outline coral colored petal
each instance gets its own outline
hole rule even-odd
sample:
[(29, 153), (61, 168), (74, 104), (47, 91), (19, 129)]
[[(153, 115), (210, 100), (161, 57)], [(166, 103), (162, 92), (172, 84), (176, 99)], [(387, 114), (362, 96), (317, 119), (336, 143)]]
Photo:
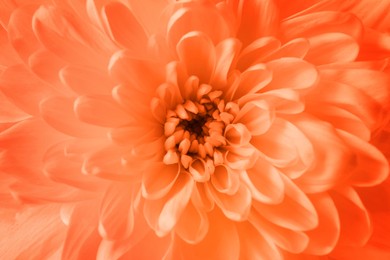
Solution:
[(59, 134), (47, 125), (43, 120), (35, 119), (26, 119), (26, 120), (19, 122), (6, 130), (0, 133), (0, 145), (11, 159), (7, 160), (5, 165), (11, 165), (15, 167), (21, 166), (33, 169), (40, 169), (42, 165), (42, 159), (47, 150), (52, 144), (61, 140), (65, 137)]
[(314, 153), (312, 145), (310, 141), (300, 129), (290, 122), (287, 121), (280, 118), (277, 118), (269, 129), (265, 134), (253, 137), (250, 142), (257, 148), (257, 150), (264, 154), (269, 162), (278, 167), (283, 168), (283, 172), (290, 177), (295, 179), (300, 176), (312, 165), (314, 157)]
[(223, 214), (216, 210), (209, 214), (209, 229), (207, 235), (202, 241), (195, 245), (191, 245), (186, 243), (179, 238), (175, 237), (173, 241), (173, 245), (168, 255), (168, 259), (187, 259), (191, 260), (202, 259), (216, 259), (233, 260), (239, 258), (240, 244), (238, 232), (234, 223), (226, 218)]
[(240, 184), (239, 188), (235, 194), (231, 195), (221, 193), (215, 189), (212, 185), (208, 185), (208, 189), (214, 200), (216, 204), (222, 210), (226, 217), (234, 221), (242, 221), (247, 219), (251, 207), (251, 203), (252, 199), (251, 194), (248, 188), (244, 184)]
[(240, 123), (236, 124), (231, 124), (226, 126), (225, 131), (225, 137), (229, 144), (236, 146), (248, 145), (251, 138), (251, 134), (247, 128), (243, 125), (243, 124)]
[(136, 168), (132, 170), (127, 169), (122, 160), (122, 156), (129, 152), (130, 148), (122, 148), (112, 144), (102, 147), (97, 148), (91, 152), (86, 155), (82, 167), (82, 171), (84, 174), (91, 175), (111, 180), (122, 181), (127, 181), (136, 182), (140, 181), (141, 177), (139, 171), (135, 170)]
[(350, 167), (355, 164), (355, 159), (350, 149), (349, 148), (338, 135), (334, 128), (327, 123), (317, 122), (310, 118), (304, 118), (293, 123), (302, 131), (311, 143), (314, 154), (314, 160), (313, 167), (309, 169), (301, 176), (296, 181), (301, 188), (306, 192), (316, 192), (325, 191), (330, 189), (349, 178), (350, 174)]
[(322, 120), (326, 121), (332, 124), (335, 128), (340, 129), (349, 133), (353, 134), (363, 140), (368, 141), (371, 139), (371, 134), (370, 130), (359, 117), (348, 111), (346, 109), (337, 107), (330, 104), (323, 104), (319, 107), (317, 102), (317, 106), (313, 105), (308, 106), (308, 110), (314, 115), (315, 115)]
[[(319, 104), (329, 105), (344, 109), (358, 117), (364, 124), (367, 128), (372, 129), (383, 119), (383, 107), (371, 97), (358, 88), (353, 86), (353, 85), (341, 83), (336, 81), (324, 81), (326, 80), (320, 82), (317, 88), (311, 92), (311, 100), (307, 100), (307, 105), (311, 107), (315, 107)], [(385, 92), (375, 91), (374, 95), (380, 95), (379, 98), (383, 99), (387, 96)], [(381, 88), (386, 85), (372, 85), (374, 89), (375, 87)], [(363, 81), (362, 74), (360, 74), (359, 81)], [(365, 104), (358, 106), (354, 104)], [(377, 82), (373, 81), (371, 84)], [(339, 78), (338, 81), (342, 81)], [(325, 88), (327, 92), (324, 92)], [(313, 102), (315, 99), (315, 105)]]
[(278, 20), (278, 12), (276, 7), (273, 2), (268, 0), (264, 1), (258, 0), (254, 0), (252, 1), (244, 1), (240, 4), (240, 8), (237, 12), (240, 20), (237, 34), (239, 39), (246, 45), (259, 38), (265, 36), (269, 36), (277, 34)]
[(302, 15), (287, 19), (281, 23), (281, 29), (282, 33), (286, 39), (292, 39), (301, 37), (305, 37), (305, 38), (326, 33), (331, 33), (336, 32), (346, 34), (357, 40), (359, 40), (362, 36), (363, 30), (361, 22), (357, 17), (350, 13), (346, 13), (326, 11), (322, 11), (320, 12), (315, 12)]
[[(8, 97), (13, 103), (24, 111), (32, 115), (39, 113), (39, 109), (38, 104), (44, 99), (56, 93), (52, 89), (33, 74), (25, 67), (22, 65), (8, 67), (2, 74), (0, 80), (0, 88), (4, 95)], [(21, 92), (24, 95), (20, 95)]]
[(340, 230), (340, 222), (337, 209), (331, 197), (326, 193), (321, 193), (310, 195), (309, 197), (317, 211), (319, 220), (319, 224), (316, 228), (312, 230), (306, 231), (306, 233), (310, 238), (308, 246), (305, 251), (305, 253), (316, 255), (322, 255), (329, 254), (333, 250), (337, 243), (339, 238)]
[(31, 116), (25, 113), (17, 107), (9, 100), (5, 97), (3, 93), (0, 92), (0, 123), (4, 123), (15, 122), (27, 119), (27, 118)]
[(390, 81), (390, 76), (382, 71), (377, 71), (365, 69), (332, 69), (328, 70), (323, 70), (320, 72), (322, 76), (333, 81), (348, 85), (355, 88), (360, 90), (368, 96), (377, 102), (382, 105), (387, 105), (389, 101), (390, 94), (388, 88)]
[(98, 218), (95, 202), (89, 203), (85, 202), (76, 206), (72, 214), (66, 238), (64, 242), (64, 247), (62, 253), (62, 259), (78, 259), (94, 257), (95, 259), (97, 250), (99, 244), (102, 239), (99, 235), (96, 227)]
[(240, 186), (239, 173), (235, 171), (224, 165), (218, 165), (217, 167), (216, 165), (214, 172), (211, 176), (211, 183), (215, 189), (216, 191), (230, 195), (235, 195), (238, 190)]
[(281, 260), (282, 256), (279, 250), (272, 241), (266, 237), (261, 233), (254, 228), (251, 224), (244, 222), (237, 225), (240, 238), (240, 259), (266, 259)]
[[(158, 86), (164, 82), (164, 70), (163, 66), (159, 63), (154, 61), (136, 59), (132, 57), (131, 53), (124, 51), (119, 51), (112, 56), (109, 65), (109, 71), (112, 77), (119, 82), (125, 85), (129, 85), (133, 87), (142, 93), (149, 95), (153, 95)], [(150, 75), (146, 78), (145, 75)]]
[(147, 45), (147, 37), (144, 30), (141, 26), (132, 12), (123, 4), (119, 2), (110, 2), (105, 5), (102, 11), (104, 20), (107, 24), (108, 29), (109, 27), (109, 32), (112, 38), (121, 45), (132, 51), (139, 52), (144, 52)]
[(46, 153), (43, 159), (43, 167), (42, 169), (46, 177), (56, 182), (66, 184), (71, 186), (89, 191), (95, 191), (100, 189), (104, 187), (105, 185), (101, 180), (96, 178), (93, 176), (87, 176), (83, 174), (81, 170), (82, 160), (82, 154), (70, 156), (70, 155), (66, 156), (66, 151), (67, 145), (71, 145), (71, 141), (63, 141), (65, 142), (58, 143), (49, 148)]
[(99, 54), (99, 51), (89, 47), (88, 46), (90, 40), (87, 32), (77, 19), (69, 13), (56, 7), (50, 6), (41, 6), (35, 13), (33, 19), (33, 31), (42, 44), (48, 49), (63, 59), (78, 65), (82, 65), (87, 64), (91, 66), (105, 67), (107, 63), (104, 57)]
[(274, 115), (272, 109), (268, 103), (262, 100), (257, 100), (246, 103), (234, 119), (234, 123), (239, 123), (243, 124), (252, 136), (258, 136), (263, 134), (268, 131), (272, 124), (274, 119)]
[(262, 158), (258, 158), (253, 168), (247, 170), (245, 174), (242, 174), (241, 179), (248, 187), (252, 193), (253, 199), (267, 204), (276, 204), (281, 203), (284, 198), (284, 183), (281, 176), (282, 173)]
[[(259, 233), (263, 234), (265, 238), (271, 240), (280, 248), (289, 252), (296, 253), (301, 253), (307, 246), (309, 242), (309, 238), (304, 232), (288, 229), (271, 223), (271, 220), (264, 219), (261, 215), (261, 212), (256, 210), (252, 210), (249, 218), (249, 222), (256, 228)], [(289, 211), (293, 213), (293, 208)]]
[(89, 124), (106, 127), (114, 127), (124, 125), (132, 120), (132, 118), (114, 102), (110, 96), (99, 96), (81, 96), (76, 99), (74, 103), (74, 110), (78, 118), (82, 121)]
[(143, 175), (142, 184), (142, 195), (147, 199), (160, 199), (168, 193), (172, 188), (180, 174), (179, 169), (180, 171), (178, 164), (170, 165), (166, 165), (162, 163), (153, 163), (147, 170)]
[(205, 210), (204, 211), (208, 212), (214, 209), (214, 201), (209, 193), (207, 188), (206, 187), (207, 184), (201, 183), (196, 183), (193, 192), (191, 199), (195, 207), (199, 209), (201, 211)]
[(111, 89), (113, 88), (113, 84), (111, 80), (103, 72), (91, 67), (83, 66), (71, 66), (73, 65), (64, 67), (60, 70), (59, 75), (62, 83), (67, 86), (71, 89), (78, 94), (82, 95), (95, 94), (110, 94)]
[(106, 239), (111, 240), (121, 240), (129, 237), (134, 227), (134, 218), (132, 202), (132, 187), (127, 183), (114, 183), (107, 189), (104, 195), (100, 206), (99, 223), (98, 229), (101, 236)]
[(209, 223), (208, 218), (206, 213), (196, 208), (192, 203), (188, 203), (175, 228), (175, 231), (178, 236), (186, 242), (190, 244), (196, 244), (203, 240), (208, 232), (209, 227)]
[(315, 228), (318, 224), (318, 215), (312, 203), (307, 197), (289, 178), (282, 175), (285, 187), (285, 193), (284, 200), (280, 204), (274, 205), (267, 205), (254, 201), (253, 200), (253, 205), (256, 210), (269, 221), (282, 227), (297, 231), (303, 231)]
[(266, 57), (278, 50), (280, 48), (281, 44), (279, 40), (273, 37), (262, 37), (257, 39), (245, 48), (244, 48), (240, 54), (237, 66), (241, 71), (245, 71), (248, 68), (263, 61), (265, 57)]
[(341, 33), (326, 33), (320, 35), (309, 38), (310, 46), (310, 50), (305, 57), (305, 61), (306, 60), (314, 64), (319, 65), (338, 62), (349, 62), (354, 61), (357, 57), (359, 53), (359, 46), (357, 42), (351, 36)]
[(298, 38), (290, 41), (286, 43), (278, 49), (263, 58), (262, 60), (267, 62), (273, 60), (279, 59), (285, 57), (287, 57), (304, 58), (309, 50), (311, 45), (309, 41), (307, 39), (303, 38)]
[(180, 61), (184, 63), (186, 67), (189, 76), (197, 76), (200, 80), (201, 83), (208, 83), (213, 75), (216, 62), (216, 55), (213, 43), (212, 42), (207, 35), (199, 32), (190, 32), (182, 37), (178, 43), (176, 48)]
[(31, 69), (38, 77), (47, 82), (51, 84), (54, 89), (66, 94), (70, 91), (60, 83), (60, 74), (59, 76), (60, 71), (67, 63), (49, 51), (45, 49), (40, 49), (42, 50), (37, 51), (30, 56), (28, 60), (28, 64)]
[(238, 99), (247, 95), (257, 93), (270, 83), (272, 79), (272, 74), (263, 64), (259, 64), (250, 67), (241, 74), (239, 79), (239, 83), (233, 91), (233, 95), (232, 99)]
[[(185, 34), (192, 31), (199, 31), (209, 36), (215, 45), (219, 43), (222, 40), (227, 38), (231, 34), (230, 29), (222, 16), (215, 7), (210, 4), (206, 4), (202, 3), (197, 5), (190, 8), (181, 8), (172, 14), (167, 25), (168, 39), (170, 44), (174, 47)], [(203, 19), (199, 19), (200, 16)]]
[(45, 205), (41, 206), (37, 206), (26, 209), (13, 212), (10, 215), (7, 210), (3, 208), (1, 216), (2, 220), (1, 231), (3, 235), (6, 235), (6, 240), (2, 240), (0, 244), (0, 250), (4, 259), (51, 259), (61, 245), (65, 237), (66, 231), (66, 227), (62, 224), (58, 215), (59, 207), (56, 205)]
[(223, 89), (227, 81), (228, 75), (236, 63), (241, 48), (241, 44), (238, 40), (233, 38), (229, 38), (220, 42), (215, 48), (216, 55), (216, 59), (215, 72), (211, 81), (211, 84), (217, 89)]
[(349, 180), (352, 185), (363, 187), (368, 186), (373, 186), (377, 185), (386, 180), (389, 174), (389, 164), (387, 160), (383, 154), (374, 146), (348, 133), (341, 131), (337, 131), (343, 139), (351, 148), (356, 154), (357, 165), (355, 169), (351, 169), (352, 173), (351, 177)]
[(147, 222), (148, 222), (149, 226), (153, 228), (158, 236), (164, 236), (168, 234), (175, 226), (179, 220), (189, 202), (192, 191), (194, 186), (194, 182), (186, 172), (182, 172), (177, 179), (173, 188), (166, 196), (160, 199), (156, 200), (146, 200), (145, 202), (143, 211)]
[(314, 86), (317, 81), (318, 75), (316, 68), (311, 64), (302, 60), (295, 58), (281, 58), (267, 63), (267, 68), (271, 71), (273, 76), (271, 82), (266, 86), (264, 90), (268, 90), (285, 88), (298, 89), (306, 89)]
[(10, 18), (7, 29), (8, 33), (9, 39), (14, 48), (22, 58), (26, 60), (33, 53), (40, 48), (40, 44), (35, 36), (31, 27), (31, 21), (34, 13), (37, 7), (35, 6), (25, 7), (19, 8), (13, 12)]
[(341, 245), (362, 246), (366, 244), (372, 233), (372, 224), (368, 213), (355, 190), (352, 188), (339, 188), (336, 192), (332, 192), (331, 195), (334, 201), (340, 217), (341, 233), (340, 232), (339, 244)]
[(85, 123), (81, 121), (77, 118), (73, 109), (74, 99), (59, 96), (49, 98), (40, 103), (40, 108), (42, 117), (46, 122), (57, 130), (66, 134), (77, 137), (91, 138), (94, 137), (101, 137), (105, 135), (106, 131), (102, 128), (90, 125)]

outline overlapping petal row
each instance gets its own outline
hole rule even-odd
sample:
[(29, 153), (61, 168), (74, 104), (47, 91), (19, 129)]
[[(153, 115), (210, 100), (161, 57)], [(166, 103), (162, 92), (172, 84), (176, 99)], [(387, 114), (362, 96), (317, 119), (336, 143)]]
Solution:
[[(388, 61), (390, 51), (386, 25), (360, 16), (364, 1), (342, 5), (334, 1), (321, 1), (309, 7), (303, 0), (287, 8), (286, 1), (235, 0), (219, 1), (180, 1), (168, 4), (163, 1), (41, 1), (32, 3), (7, 1), (1, 6), (1, 48), (0, 172), (4, 185), (1, 195), (5, 206), (32, 205), (46, 208), (38, 214), (52, 214), (53, 228), (44, 237), (14, 254), (23, 256), (34, 250), (37, 257), (61, 257), (65, 259), (278, 259), (318, 259), (322, 256), (346, 257), (347, 252), (366, 246), (373, 232), (376, 240), (375, 222), (384, 218), (368, 212), (376, 206), (371, 195), (383, 189), (384, 200), (388, 201), (390, 192), (382, 184), (388, 177), (388, 150), (385, 145), (389, 118), (390, 80)], [(386, 258), (387, 250), (373, 252)], [(53, 244), (37, 251), (38, 246), (46, 245), (51, 239)]]

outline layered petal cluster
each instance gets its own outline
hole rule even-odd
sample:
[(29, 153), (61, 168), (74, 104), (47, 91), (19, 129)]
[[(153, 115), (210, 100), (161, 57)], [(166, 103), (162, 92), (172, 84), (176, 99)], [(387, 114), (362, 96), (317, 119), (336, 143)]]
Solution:
[[(7, 0), (0, 4), (0, 103), (0, 151), (1, 203), (8, 219), (16, 209), (23, 212), (12, 226), (22, 226), (12, 238), (16, 241), (30, 228), (41, 233), (22, 245), (8, 249), (7, 258), (98, 259), (326, 259), (330, 257), (334, 259), (387, 259), (390, 254), (388, 217), (390, 209), (388, 128), (390, 116), (390, 47), (388, 1), (383, 1), (368, 15), (369, 0), (340, 1), (228, 0), (209, 1), (119, 0), (13, 1)], [(13, 228), (0, 227), (6, 233)], [(49, 223), (43, 224), (40, 215)]]

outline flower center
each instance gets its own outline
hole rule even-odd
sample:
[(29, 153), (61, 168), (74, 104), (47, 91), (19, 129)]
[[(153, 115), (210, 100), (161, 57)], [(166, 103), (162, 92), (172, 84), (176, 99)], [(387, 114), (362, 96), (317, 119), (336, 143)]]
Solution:
[(234, 118), (235, 113), (231, 113), (237, 105), (230, 102), (226, 104), (222, 97), (222, 91), (213, 91), (210, 85), (201, 85), (193, 96), (182, 103), (177, 105), (174, 109), (168, 110), (164, 127), (164, 132), (166, 137), (165, 146), (166, 153), (163, 160), (165, 164), (173, 164), (178, 163), (187, 170), (194, 160), (200, 160), (211, 163), (215, 165), (223, 164), (223, 158), (226, 142), (224, 135), (225, 128)]

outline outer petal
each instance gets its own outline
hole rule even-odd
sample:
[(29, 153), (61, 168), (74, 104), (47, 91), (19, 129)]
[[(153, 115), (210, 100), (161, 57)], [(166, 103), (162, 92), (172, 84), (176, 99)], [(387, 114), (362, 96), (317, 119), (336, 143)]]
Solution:
[(78, 205), (73, 212), (72, 216), (70, 220), (69, 228), (67, 234), (64, 244), (64, 248), (62, 254), (62, 258), (67, 259), (76, 259), (85, 258), (96, 257), (97, 248), (100, 243), (101, 239), (97, 231), (97, 219), (96, 204), (87, 203), (83, 203)]
[(188, 75), (191, 76), (197, 76), (200, 80), (201, 83), (208, 83), (213, 75), (216, 61), (216, 55), (213, 43), (212, 42), (207, 35), (197, 32), (190, 32), (181, 38), (177, 45), (177, 51), (179, 58), (186, 66)]
[(131, 11), (123, 4), (119, 2), (110, 2), (106, 5), (105, 5), (102, 11), (104, 16), (103, 17), (106, 23), (112, 38), (121, 45), (129, 49), (135, 53), (145, 52), (147, 44), (147, 37), (143, 29)]
[(133, 194), (132, 187), (127, 183), (115, 183), (108, 188), (105, 193), (100, 206), (99, 227), (98, 229), (101, 236), (109, 240), (120, 240), (129, 237), (134, 227), (134, 216), (132, 204), (132, 192)]
[(284, 199), (280, 204), (274, 205), (267, 205), (254, 201), (253, 205), (256, 210), (269, 221), (279, 226), (298, 231), (314, 229), (318, 224), (318, 215), (312, 203), (302, 191), (288, 178), (283, 176), (283, 180), (285, 185), (285, 195)]
[(187, 259), (191, 260), (200, 259), (220, 259), (233, 260), (239, 258), (240, 245), (238, 233), (235, 224), (229, 220), (219, 211), (215, 210), (209, 216), (210, 223), (209, 226), (209, 230), (205, 238), (199, 243), (195, 245), (190, 245), (186, 243), (179, 238), (175, 237), (173, 241), (173, 244), (168, 253), (167, 259)]

